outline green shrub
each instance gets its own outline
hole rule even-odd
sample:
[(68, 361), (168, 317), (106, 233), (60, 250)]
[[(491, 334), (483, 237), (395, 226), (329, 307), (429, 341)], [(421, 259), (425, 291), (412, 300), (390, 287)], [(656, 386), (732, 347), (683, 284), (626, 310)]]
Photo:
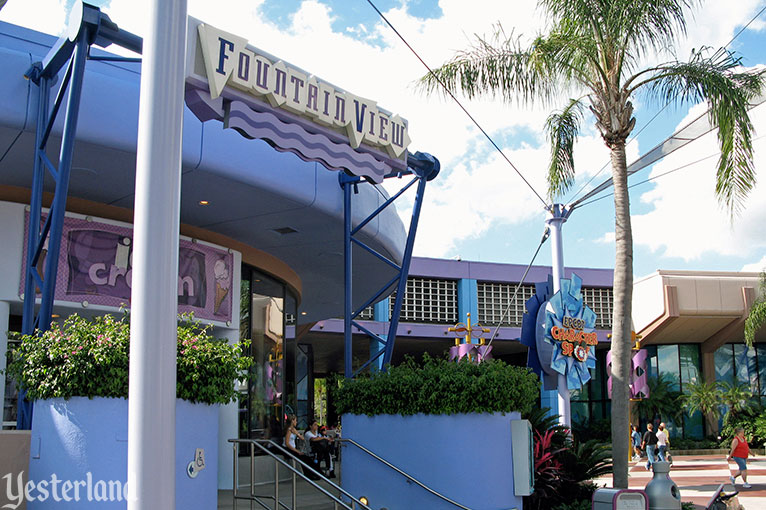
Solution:
[(722, 448), (721, 443), (714, 439), (702, 439), (702, 440), (683, 438), (671, 438), (670, 443), (671, 450), (690, 450), (713, 449), (718, 449)]
[(577, 500), (567, 503), (563, 503), (558, 505), (553, 508), (553, 510), (591, 510), (592, 506), (592, 500), (582, 499), (581, 500)]
[(422, 366), (409, 357), (400, 365), (391, 367), (385, 372), (374, 373), (370, 377), (344, 381), (334, 394), (335, 403), (338, 414), (363, 414), (371, 416), (383, 414), (404, 415), (433, 414), (487, 413), (519, 411), (523, 414), (529, 412), (535, 404), (539, 394), (539, 384), (536, 376), (526, 368), (510, 366), (499, 360), (491, 360), (475, 364), (466, 359), (459, 362), (435, 359), (424, 353)]
[[(66, 319), (62, 326), (54, 322), (49, 330), (41, 334), (22, 336), (20, 344), (15, 349), (7, 371), (25, 389), (30, 400), (57, 398), (69, 399), (74, 396), (128, 398), (128, 375), (130, 324), (127, 314), (119, 320), (108, 314), (88, 320), (75, 314)], [(234, 383), (249, 365), (249, 359), (243, 356), (242, 345), (229, 346), (225, 340), (215, 339), (209, 335), (209, 326), (204, 326), (190, 316), (183, 316), (178, 328), (177, 373), (177, 397), (185, 400), (210, 404), (231, 402), (238, 395)]]
[(738, 412), (729, 411), (724, 417), (723, 424), (721, 431), (722, 442), (721, 443), (723, 448), (729, 448), (736, 429), (741, 426), (745, 432), (745, 436), (749, 441), (752, 447), (754, 445), (760, 446), (766, 442), (766, 411), (761, 407), (750, 407)]
[(681, 505), (681, 510), (694, 510), (696, 509), (696, 505), (692, 502), (682, 502)]

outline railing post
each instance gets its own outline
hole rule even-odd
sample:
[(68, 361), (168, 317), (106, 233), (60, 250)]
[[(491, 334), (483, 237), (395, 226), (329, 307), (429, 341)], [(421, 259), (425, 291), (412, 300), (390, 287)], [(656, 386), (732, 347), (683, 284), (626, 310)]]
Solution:
[(274, 510), (279, 510), (279, 464), (277, 461), (276, 455), (274, 458), (275, 467), (274, 488)]
[(292, 504), (293, 510), (297, 509), (296, 499), (297, 497), (297, 478), (296, 473), (297, 467), (295, 459), (293, 458), (292, 463), (294, 469), (292, 473)]
[(254, 449), (255, 445), (251, 441), (250, 446), (250, 498), (254, 497), (255, 475), (255, 466)]
[(232, 481), (233, 496), (232, 505), (234, 510), (238, 509), (237, 508), (237, 501), (238, 475), (238, 451), (239, 443), (233, 441), (232, 445), (233, 449), (233, 483)]

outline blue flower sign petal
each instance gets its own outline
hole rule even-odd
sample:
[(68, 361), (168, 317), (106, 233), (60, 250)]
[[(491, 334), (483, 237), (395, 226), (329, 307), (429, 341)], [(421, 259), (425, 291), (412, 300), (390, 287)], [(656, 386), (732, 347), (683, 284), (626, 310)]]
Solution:
[[(537, 355), (538, 359), (528, 361), (529, 366), (539, 367), (539, 372), (544, 381), (550, 381), (558, 374), (564, 375), (569, 389), (578, 389), (591, 379), (589, 369), (594, 369), (596, 365), (595, 348), (598, 342), (595, 330), (596, 314), (584, 304), (581, 290), (583, 281), (574, 273), (571, 279), (562, 279), (559, 291), (541, 303), (539, 298), (533, 303), (527, 303), (529, 313), (537, 316), (533, 337), (528, 330), (522, 332), (523, 342), (528, 345), (534, 343), (536, 348), (530, 350), (530, 356)], [(534, 310), (529, 309), (529, 304), (537, 304), (538, 308)]]

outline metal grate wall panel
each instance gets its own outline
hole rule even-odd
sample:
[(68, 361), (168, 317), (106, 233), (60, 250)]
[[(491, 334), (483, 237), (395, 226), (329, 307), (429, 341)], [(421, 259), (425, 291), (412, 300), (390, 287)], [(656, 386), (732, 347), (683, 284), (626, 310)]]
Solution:
[[(517, 285), (512, 283), (478, 282), (477, 286), (478, 290), (478, 321), (484, 325), (497, 325), (508, 307)], [(525, 302), (535, 293), (534, 285), (522, 285), (503, 320), (502, 325), (506, 326), (521, 327), (523, 315), (525, 311)]]
[(595, 312), (597, 316), (596, 324), (596, 328), (603, 329), (611, 329), (612, 325), (613, 297), (613, 288), (583, 288), (582, 292), (585, 304)]
[[(435, 323), (454, 324), (458, 322), (457, 280), (440, 280), (416, 277), (411, 277), (407, 279), (406, 293), (402, 305), (400, 320), (404, 322), (421, 323)], [(389, 315), (393, 314), (393, 309), (396, 293), (392, 293), (390, 304)]]

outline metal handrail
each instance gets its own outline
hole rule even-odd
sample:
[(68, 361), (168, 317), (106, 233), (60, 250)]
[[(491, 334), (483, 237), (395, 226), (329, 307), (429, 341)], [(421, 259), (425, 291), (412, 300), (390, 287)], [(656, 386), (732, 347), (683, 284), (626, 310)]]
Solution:
[[(314, 469), (298, 458), (291, 452), (273, 441), (264, 439), (229, 439), (228, 442), (233, 443), (233, 505), (236, 510), (238, 499), (255, 501), (267, 510), (272, 510), (255, 493), (255, 464), (254, 447), (257, 447), (275, 461), (274, 486), (274, 496), (262, 496), (274, 500), (274, 510), (278, 510), (281, 507), (290, 510), (290, 508), (279, 500), (279, 464), (285, 467), (292, 473), (292, 509), (296, 510), (297, 488), (296, 484), (298, 476), (333, 501), (335, 510), (339, 507), (348, 510), (356, 510), (357, 506), (362, 510), (373, 510), (347, 491), (330, 481), (320, 473), (316, 473), (323, 480), (329, 484), (341, 494), (351, 500), (351, 506), (310, 479), (297, 469), (296, 462), (308, 469)], [(238, 456), (239, 444), (250, 444), (250, 496), (243, 496), (238, 494), (238, 481), (239, 475)], [(292, 460), (292, 466), (269, 449), (267, 445), (275, 449)]]
[(348, 438), (336, 438), (336, 441), (352, 444), (367, 454), (380, 462), (403, 476), (413, 483), (414, 483), (432, 494), (457, 507), (464, 510), (473, 510), (445, 496), (421, 482), (384, 459), (360, 444), (353, 440)]

